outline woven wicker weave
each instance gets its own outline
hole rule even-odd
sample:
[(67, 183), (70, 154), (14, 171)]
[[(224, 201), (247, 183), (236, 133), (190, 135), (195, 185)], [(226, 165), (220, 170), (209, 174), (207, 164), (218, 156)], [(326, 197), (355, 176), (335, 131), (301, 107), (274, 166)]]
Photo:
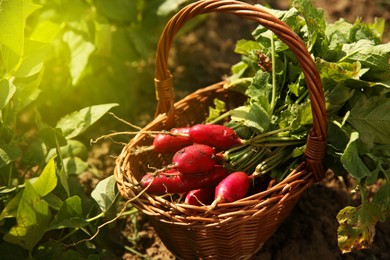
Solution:
[(325, 152), (326, 130), (327, 120), (323, 90), (319, 75), (314, 63), (302, 40), (285, 24), (262, 8), (237, 1), (206, 0), (196, 2), (187, 6), (177, 13), (167, 24), (162, 34), (158, 45), (156, 59), (155, 84), (158, 105), (155, 119), (142, 130), (157, 130), (190, 125), (203, 122), (207, 116), (209, 107), (213, 105), (213, 99), (218, 98), (225, 101), (229, 108), (242, 105), (243, 99), (242, 94), (224, 89), (222, 82), (200, 89), (174, 104), (174, 96), (171, 73), (168, 68), (168, 54), (175, 35), (186, 22), (197, 15), (212, 12), (231, 13), (243, 18), (256, 21), (275, 33), (282, 41), (286, 43), (295, 55), (305, 76), (306, 83), (310, 96), (313, 118), (313, 125), (308, 137), (303, 162), (281, 182), (274, 184), (271, 180), (266, 190), (234, 202), (219, 204), (211, 212), (205, 207), (174, 203), (169, 196), (156, 196), (143, 192), (137, 181), (147, 172), (149, 166), (157, 167), (167, 164), (172, 157), (151, 152), (134, 155), (130, 151), (136, 147), (150, 145), (153, 140), (149, 135), (140, 133), (134, 137), (118, 156), (115, 172), (118, 187), (121, 195), (146, 215), (167, 248), (180, 259), (251, 259), (288, 215), (299, 199), (303, 191), (314, 182), (323, 179), (325, 170), (322, 162)]

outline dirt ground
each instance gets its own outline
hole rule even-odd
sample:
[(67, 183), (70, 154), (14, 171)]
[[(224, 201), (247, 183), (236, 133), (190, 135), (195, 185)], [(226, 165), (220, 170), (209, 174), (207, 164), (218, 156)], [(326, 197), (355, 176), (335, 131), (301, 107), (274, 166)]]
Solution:
[[(291, 213), (289, 217), (279, 228), (258, 253), (256, 259), (347, 259), (390, 259), (390, 222), (377, 224), (375, 240), (371, 248), (357, 252), (342, 255), (337, 246), (337, 226), (336, 215), (341, 208), (356, 203), (347, 193), (352, 187), (345, 187), (336, 177), (331, 177), (319, 183), (313, 185), (305, 191), (300, 201)], [(225, 15), (213, 15), (209, 16), (206, 22), (177, 41), (172, 52), (172, 63), (177, 97), (183, 96), (202, 86), (207, 86), (221, 80), (223, 76), (229, 74), (230, 66), (240, 59), (233, 52), (236, 40), (243, 38), (249, 38), (251, 30), (256, 26), (249, 22)], [(342, 17), (351, 22), (360, 16), (363, 21), (372, 21), (375, 16), (387, 19), (387, 32), (389, 31), (390, 11), (390, 0), (319, 0), (314, 3), (318, 6), (324, 8), (328, 21), (333, 21)], [(148, 224), (142, 221), (141, 216), (139, 233), (142, 243), (139, 250), (151, 259), (175, 259), (165, 247)], [(274, 8), (287, 9), (290, 5), (290, 1), (281, 0), (277, 1), (268, 1)], [(142, 259), (128, 252), (123, 254), (122, 259)], [(122, 234), (129, 237), (132, 230), (130, 220), (127, 228)], [(264, 1), (246, 1), (248, 2), (264, 4)], [(388, 42), (390, 38), (388, 32), (384, 40)]]

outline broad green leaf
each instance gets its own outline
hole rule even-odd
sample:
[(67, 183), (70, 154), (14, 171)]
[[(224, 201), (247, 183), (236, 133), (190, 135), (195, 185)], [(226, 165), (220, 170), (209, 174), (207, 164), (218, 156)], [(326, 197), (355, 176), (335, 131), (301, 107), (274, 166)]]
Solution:
[(92, 191), (91, 195), (93, 199), (97, 202), (102, 212), (104, 212), (108, 211), (111, 206), (114, 202), (116, 197), (115, 186), (116, 188), (116, 181), (114, 177), (115, 176), (111, 176), (106, 178), (99, 182), (95, 189)]
[(237, 42), (235, 48), (235, 53), (245, 55), (251, 55), (255, 52), (254, 51), (263, 49), (263, 48), (258, 42), (249, 40), (242, 39), (238, 41)]
[(376, 34), (378, 38), (382, 38), (385, 28), (385, 22), (386, 22), (384, 18), (382, 17), (375, 17), (374, 20), (375, 21), (371, 24), (369, 24), (370, 29)]
[(372, 202), (374, 204), (381, 208), (382, 213), (383, 211), (384, 216), (385, 217), (379, 221), (384, 221), (390, 217), (390, 184), (388, 179), (385, 184), (382, 185), (377, 192), (373, 195)]
[(324, 10), (315, 8), (312, 1), (308, 0), (294, 0), (293, 5), (296, 9), (298, 9), (300, 13), (305, 19), (309, 37), (308, 44), (310, 50), (314, 46), (317, 41), (326, 41), (325, 36), (326, 23), (324, 17)]
[(26, 150), (24, 151), (22, 159), (22, 165), (26, 168), (28, 168), (37, 165), (42, 165), (48, 162), (49, 161), (45, 161), (45, 157), (47, 153), (47, 148), (41, 139), (37, 139), (32, 141)]
[(4, 166), (9, 164), (17, 159), (21, 154), (21, 150), (17, 147), (13, 145), (9, 144), (0, 144), (0, 168)]
[(11, 82), (10, 81), (3, 78), (4, 79), (0, 79), (0, 110), (4, 108), (9, 102), (11, 98), (12, 98), (16, 91), (16, 86)]
[(215, 98), (213, 102), (215, 107), (210, 106), (209, 109), (209, 115), (206, 120), (206, 123), (208, 123), (217, 118), (223, 113), (226, 112), (226, 106), (225, 102), (216, 98)]
[(370, 146), (374, 143), (383, 144), (390, 144), (390, 99), (383, 97), (384, 98), (376, 96), (368, 98), (363, 94), (356, 102), (354, 106), (351, 110), (350, 116), (347, 121), (358, 131), (362, 140)]
[(110, 20), (112, 20), (121, 23), (128, 23), (135, 22), (137, 18), (138, 8), (137, 9), (138, 1), (118, 0), (113, 0), (109, 1), (103, 0), (97, 0), (93, 3), (95, 3), (96, 9)]
[(50, 46), (49, 44), (31, 40), (29, 39), (25, 39), (25, 48), (23, 54), (21, 58), (21, 63), (18, 67), (14, 74), (15, 77), (29, 77), (39, 72), (43, 68), (43, 63), (46, 59), (50, 50)]
[(112, 44), (113, 46), (112, 39), (112, 25), (110, 24), (103, 23), (99, 23), (95, 21), (95, 42), (96, 50), (95, 54), (103, 56), (108, 57), (112, 54)]
[(29, 0), (10, 0), (6, 1), (0, 1), (0, 43), (5, 45), (18, 55), (21, 57), (24, 49), (24, 31), (26, 18), (35, 10), (40, 7)]
[[(69, 139), (71, 140), (68, 140), (66, 145), (60, 147), (60, 151), (62, 156), (62, 158), (73, 157), (78, 157), (82, 159), (83, 160), (87, 160), (88, 156), (88, 150), (86, 146), (81, 142), (77, 140)], [(48, 153), (46, 160), (47, 161), (57, 154), (56, 148), (52, 148)]]
[(166, 16), (175, 11), (179, 8), (179, 6), (187, 2), (189, 2), (189, 0), (165, 0), (159, 7), (157, 11), (157, 15), (162, 16)]
[(29, 36), (29, 39), (33, 41), (38, 41), (44, 43), (51, 43), (59, 33), (60, 31), (61, 26), (58, 24), (48, 20), (43, 20), (34, 27), (33, 30)]
[(353, 43), (343, 45), (342, 49), (345, 53), (345, 56), (341, 59), (344, 61), (357, 61), (361, 62), (364, 66), (375, 70), (382, 71), (389, 71), (389, 66), (388, 62), (390, 55), (390, 43), (375, 45), (371, 40), (363, 39)]
[(21, 190), (7, 203), (5, 207), (2, 211), (0, 217), (0, 221), (6, 218), (15, 218), (17, 215), (17, 211), (21, 200), (23, 195), (24, 190)]
[(11, 77), (12, 76), (15, 69), (18, 65), (20, 61), (21, 56), (17, 54), (5, 45), (1, 45), (0, 51), (1, 51), (2, 62), (4, 66), (4, 68), (7, 74), (5, 75), (9, 77)]
[(362, 214), (365, 214), (360, 207), (356, 207), (348, 206), (343, 209), (338, 213), (337, 218), (339, 223), (338, 232), (338, 243), (339, 247), (343, 253), (347, 253), (353, 250), (360, 250), (368, 247), (372, 243), (375, 233), (375, 226), (376, 222), (374, 221), (364, 223), (362, 220)]
[(257, 132), (261, 133), (267, 131), (270, 125), (271, 119), (268, 113), (260, 104), (256, 102), (252, 102), (250, 106), (245, 106), (239, 107), (231, 111), (231, 120), (234, 121), (240, 122), (244, 125), (249, 127)]
[(357, 132), (353, 132), (352, 134), (351, 132), (349, 143), (348, 143), (344, 152), (341, 157), (341, 161), (344, 167), (349, 173), (350, 175), (359, 180), (367, 176), (371, 176), (371, 172), (364, 163), (361, 159), (359, 155), (359, 147), (358, 143), (359, 137), (359, 133)]
[(374, 44), (380, 44), (381, 42), (381, 35), (379, 31), (372, 29), (374, 28), (369, 25), (371, 24), (361, 22), (361, 18), (357, 18), (350, 32), (350, 41), (352, 42), (356, 42), (363, 39), (371, 40)]
[(58, 127), (54, 128), (49, 126), (40, 130), (39, 134), (42, 139), (47, 147), (49, 149), (53, 148), (57, 148), (57, 142), (60, 147), (66, 145), (67, 141), (64, 136), (63, 131)]
[(63, 162), (65, 170), (69, 175), (72, 174), (76, 174), (76, 175), (81, 173), (88, 169), (89, 165), (89, 164), (78, 157), (68, 157), (63, 159)]
[(82, 227), (88, 225), (88, 223), (83, 217), (81, 201), (80, 197), (75, 195), (65, 200), (63, 204), (50, 224), (48, 230), (68, 228), (75, 228)]
[(360, 62), (346, 63), (348, 62), (328, 62), (321, 59), (317, 59), (316, 62), (317, 68), (320, 74), (322, 79), (328, 78), (337, 82), (344, 81), (348, 79), (359, 79), (367, 70), (362, 70)]
[(130, 41), (135, 48), (136, 52), (137, 52), (138, 56), (145, 60), (149, 58), (150, 56), (149, 49), (151, 48), (148, 38), (142, 37), (141, 36), (143, 33), (142, 28), (138, 29), (138, 28), (127, 32)]
[(113, 104), (94, 105), (96, 106), (87, 107), (80, 110), (67, 115), (60, 120), (55, 127), (62, 129), (62, 132), (66, 139), (70, 139), (75, 137), (84, 132), (88, 128), (92, 125), (104, 115), (112, 108), (119, 105), (111, 103)]
[(330, 113), (330, 111), (337, 111), (342, 107), (343, 107), (348, 100), (354, 95), (355, 91), (356, 90), (345, 86), (344, 84), (337, 84), (330, 92), (326, 97), (326, 102), (330, 104), (327, 108), (328, 113)]
[(46, 196), (47, 194), (54, 190), (54, 189), (57, 185), (57, 179), (55, 158), (52, 158), (47, 164), (38, 178), (32, 185), (33, 185), (35, 191), (42, 197)]
[(42, 198), (48, 203), (49, 207), (50, 207), (57, 211), (62, 207), (63, 203), (63, 201), (56, 195), (52, 192), (51, 192)]
[(265, 110), (269, 112), (270, 110), (270, 103), (272, 92), (272, 86), (270, 83), (271, 79), (271, 75), (268, 73), (261, 70), (260, 71), (259, 69), (253, 78), (252, 84), (248, 87), (248, 90), (244, 93), (260, 104)]
[(24, 78), (16, 78), (14, 82), (16, 89), (15, 101), (16, 111), (19, 111), (28, 105), (32, 102), (36, 100), (41, 91), (39, 87), (42, 81), (44, 73), (44, 69), (43, 68), (40, 72), (32, 77)]
[(68, 44), (70, 52), (70, 73), (72, 77), (72, 84), (77, 85), (86, 66), (88, 62), (89, 56), (93, 53), (95, 49), (95, 45), (88, 41), (84, 39), (83, 35), (82, 35), (70, 30), (70, 31), (65, 32), (63, 36), (63, 40)]
[(329, 43), (329, 49), (333, 50), (337, 49), (341, 49), (341, 46), (346, 43), (350, 43), (350, 32), (353, 26), (354, 25), (350, 23), (341, 18), (333, 23), (327, 24), (327, 25), (325, 32)]
[(30, 182), (26, 180), (24, 191), (18, 208), (16, 220), (17, 224), (10, 229), (8, 233), (4, 235), (3, 239), (8, 242), (19, 245), (27, 250), (31, 251), (34, 247), (41, 239), (46, 231), (51, 218), (51, 214), (48, 205), (34, 189)]

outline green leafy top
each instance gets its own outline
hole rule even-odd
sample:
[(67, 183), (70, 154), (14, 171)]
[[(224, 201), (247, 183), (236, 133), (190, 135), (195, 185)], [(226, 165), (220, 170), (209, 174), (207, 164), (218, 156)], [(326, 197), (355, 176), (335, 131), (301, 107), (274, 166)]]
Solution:
[[(384, 19), (377, 19), (372, 23), (364, 23), (358, 18), (353, 24), (341, 19), (333, 23), (326, 23), (322, 10), (315, 8), (310, 0), (295, 0), (291, 9), (286, 11), (269, 9), (270, 12), (289, 25), (304, 41), (315, 62), (323, 83), (329, 122), (328, 137), (328, 147), (325, 160), (328, 167), (340, 176), (351, 175), (362, 188), (381, 178), (389, 183), (390, 161), (390, 97), (389, 93), (390, 83), (390, 43), (381, 43), (384, 26)], [(232, 75), (226, 87), (245, 93), (248, 97), (248, 103), (232, 112), (232, 120), (240, 121), (259, 132), (274, 131), (279, 128), (288, 128), (289, 136), (306, 136), (312, 121), (310, 102), (303, 75), (294, 56), (287, 46), (261, 25), (253, 31), (254, 40), (241, 40), (237, 42), (236, 52), (242, 55), (242, 60), (232, 67)], [(388, 217), (390, 211), (388, 203), (375, 207), (368, 206), (369, 200), (366, 196), (362, 196), (362, 209), (348, 211), (354, 214), (363, 214), (376, 221)], [(363, 242), (349, 233), (354, 241), (341, 242), (343, 250)], [(358, 222), (370, 230), (373, 221)], [(265, 56), (272, 60), (272, 70), (267, 70), (271, 65), (264, 64)], [(388, 193), (389, 185), (385, 184), (381, 193)], [(270, 109), (273, 97), (276, 104), (274, 109)], [(350, 230), (344, 226), (340, 231)], [(353, 225), (345, 220), (344, 225)]]

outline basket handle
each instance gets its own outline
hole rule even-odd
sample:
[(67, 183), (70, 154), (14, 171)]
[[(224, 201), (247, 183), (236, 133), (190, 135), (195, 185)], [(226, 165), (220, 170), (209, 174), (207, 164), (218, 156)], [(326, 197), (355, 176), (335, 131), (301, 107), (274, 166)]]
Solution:
[(201, 0), (188, 5), (182, 9), (174, 16), (167, 23), (158, 43), (155, 65), (155, 85), (157, 104), (156, 112), (155, 116), (165, 112), (167, 116), (167, 124), (173, 124), (175, 113), (173, 84), (171, 72), (168, 67), (168, 54), (173, 42), (174, 37), (184, 24), (197, 15), (214, 12), (227, 13), (231, 13), (243, 18), (256, 21), (276, 34), (290, 49), (294, 54), (304, 74), (311, 102), (311, 106), (313, 118), (313, 125), (308, 137), (305, 152), (305, 157), (307, 164), (309, 170), (314, 173), (315, 179), (319, 180), (323, 178), (325, 174), (324, 166), (322, 162), (325, 155), (327, 120), (327, 115), (324, 94), (320, 77), (314, 62), (304, 43), (289, 26), (268, 12), (264, 8), (233, 0)]

